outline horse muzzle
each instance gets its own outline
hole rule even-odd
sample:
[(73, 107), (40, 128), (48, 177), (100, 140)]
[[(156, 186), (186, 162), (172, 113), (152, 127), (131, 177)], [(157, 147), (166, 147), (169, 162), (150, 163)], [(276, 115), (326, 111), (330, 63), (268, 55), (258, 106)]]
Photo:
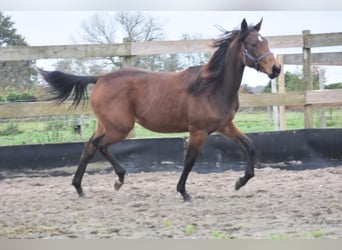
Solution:
[(281, 71), (281, 65), (273, 65), (272, 68), (272, 72), (273, 73), (269, 74), (268, 75), (270, 79), (274, 79), (274, 78), (278, 77)]

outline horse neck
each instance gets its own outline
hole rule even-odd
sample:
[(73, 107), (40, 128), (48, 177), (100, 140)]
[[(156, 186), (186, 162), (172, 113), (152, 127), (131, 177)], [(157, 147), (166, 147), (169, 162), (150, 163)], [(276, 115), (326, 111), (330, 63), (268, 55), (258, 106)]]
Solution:
[(225, 58), (225, 69), (221, 86), (218, 90), (218, 94), (222, 96), (225, 102), (230, 102), (235, 101), (238, 96), (238, 92), (240, 87), (243, 75), (244, 70), (244, 66), (241, 55), (241, 46), (240, 42), (236, 42), (238, 43), (230, 47), (227, 52)]

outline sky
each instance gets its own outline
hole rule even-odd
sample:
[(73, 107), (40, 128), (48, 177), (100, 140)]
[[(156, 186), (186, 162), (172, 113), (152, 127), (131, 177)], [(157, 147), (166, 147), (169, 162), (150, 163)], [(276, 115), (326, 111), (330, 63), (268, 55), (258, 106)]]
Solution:
[[(248, 23), (257, 23), (263, 17), (263, 24), (260, 32), (263, 36), (286, 35), (294, 35), (301, 34), (303, 30), (310, 30), (312, 34), (319, 33), (342, 32), (342, 11), (329, 11), (153, 11), (141, 12), (152, 16), (160, 22), (166, 35), (166, 40), (177, 40), (181, 39), (182, 34), (188, 34), (210, 39), (217, 37), (221, 32), (214, 26), (219, 25), (228, 30), (231, 30), (239, 26), (244, 17)], [(74, 11), (70, 10), (66, 11), (34, 11), (30, 10), (20, 11), (11, 11), (3, 11), (4, 15), (9, 15), (14, 22), (19, 34), (23, 35), (27, 43), (32, 46), (49, 45), (65, 45), (74, 43), (72, 37), (77, 39), (80, 36), (82, 23), (95, 13), (100, 11)], [(253, 86), (260, 85), (266, 85), (269, 81), (268, 77), (251, 69), (245, 71), (243, 82)], [(342, 73), (341, 66), (321, 66), (326, 72), (326, 84), (338, 82), (342, 82)], [(334, 47), (313, 49), (313, 52), (338, 51), (342, 51), (342, 46)], [(286, 53), (301, 53), (301, 49), (272, 50), (275, 54)], [(37, 61), (38, 66), (45, 66), (48, 70), (52, 67), (45, 60)], [(298, 66), (285, 66), (285, 70), (294, 71), (299, 70)]]

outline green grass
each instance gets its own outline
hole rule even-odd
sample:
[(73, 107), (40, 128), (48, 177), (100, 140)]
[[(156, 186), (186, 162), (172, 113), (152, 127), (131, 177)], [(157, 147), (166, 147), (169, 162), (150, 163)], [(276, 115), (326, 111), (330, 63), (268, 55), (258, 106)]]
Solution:
[(193, 235), (195, 233), (196, 229), (194, 225), (188, 225), (187, 227), (186, 225), (185, 232), (187, 235)]
[(75, 133), (72, 125), (69, 124), (69, 118), (63, 118), (59, 120), (55, 119), (51, 121), (13, 121), (6, 123), (7, 122), (0, 123), (0, 145), (12, 145), (35, 144), (53, 143), (68, 142), (85, 141), (91, 136), (94, 131), (96, 126), (96, 120), (91, 120), (84, 129), (84, 133), (82, 137)]
[(312, 239), (316, 239), (321, 238), (325, 236), (324, 232), (320, 230), (313, 230), (315, 231), (307, 232), (300, 232), (294, 231), (288, 232), (284, 234), (277, 234), (273, 233), (269, 235), (269, 239), (277, 240), (292, 239), (298, 238), (301, 239), (307, 239), (311, 238)]
[[(19, 121), (13, 120), (0, 122), (0, 145), (11, 145), (34, 144), (54, 143), (87, 141), (93, 133), (96, 127), (96, 122), (93, 116), (90, 116), (83, 127), (83, 133), (82, 138), (74, 132), (72, 122), (75, 116), (67, 116), (63, 117), (53, 117), (48, 121), (37, 120), (23, 121)], [(255, 132), (274, 131), (274, 125), (272, 119), (268, 113), (249, 113), (241, 112), (236, 115), (234, 121), (243, 133)], [(133, 138), (155, 138), (178, 137), (186, 137), (189, 133), (169, 133), (165, 134), (152, 132), (137, 124), (134, 129)], [(342, 108), (327, 108), (325, 112), (327, 128), (342, 128)], [(287, 111), (286, 116), (286, 126), (288, 130), (304, 128), (304, 116), (302, 112)], [(314, 127), (320, 128), (319, 110), (314, 110)]]
[(314, 230), (316, 231), (312, 231), (311, 234), (313, 238), (320, 238), (324, 236), (324, 232), (323, 232), (319, 230)]
[(218, 231), (214, 230), (213, 232), (212, 230), (211, 236), (216, 239), (234, 239), (236, 238), (231, 235), (227, 233), (225, 233)]
[[(324, 232), (318, 229), (319, 230), (305, 231), (300, 231), (294, 230), (282, 232), (282, 233), (278, 232), (274, 232), (264, 236), (267, 239), (275, 240), (296, 239), (314, 239), (323, 238), (326, 236)], [(196, 227), (196, 224), (190, 223), (192, 224), (183, 225), (183, 230), (184, 235), (188, 236), (192, 236), (198, 233), (198, 234), (207, 235), (203, 238), (214, 239), (239, 239), (233, 235), (228, 231), (220, 231), (216, 230), (208, 231), (204, 234), (201, 230), (207, 230)], [(162, 222), (163, 227), (168, 231), (168, 237), (173, 237), (175, 233), (175, 230), (179, 230), (181, 221), (174, 221), (167, 219)]]

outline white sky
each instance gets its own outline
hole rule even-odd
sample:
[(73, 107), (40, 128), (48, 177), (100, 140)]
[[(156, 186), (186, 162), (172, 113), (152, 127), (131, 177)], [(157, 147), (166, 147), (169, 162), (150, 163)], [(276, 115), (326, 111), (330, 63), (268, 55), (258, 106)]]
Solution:
[[(239, 26), (243, 18), (246, 18), (248, 23), (256, 23), (263, 17), (263, 24), (260, 33), (264, 36), (301, 34), (303, 30), (310, 30), (312, 34), (317, 33), (342, 32), (342, 11), (153, 11), (149, 11), (148, 14), (153, 16), (162, 23), (167, 40), (179, 40), (184, 33), (194, 35), (198, 35), (204, 38), (214, 38), (220, 33), (214, 25), (219, 25), (228, 30), (234, 29)], [(23, 35), (30, 46), (41, 45), (64, 45), (73, 43), (71, 37), (77, 38), (81, 30), (81, 23), (95, 13), (90, 11), (4, 11), (4, 15), (10, 15), (15, 24), (19, 34)], [(251, 69), (245, 72), (245, 76), (243, 82), (253, 86), (260, 85), (266, 85), (269, 80), (266, 76)], [(342, 70), (341, 66), (337, 67), (325, 66), (327, 83), (342, 82)], [(326, 51), (342, 51), (342, 46), (338, 47), (322, 48), (313, 50), (313, 52)], [(276, 53), (300, 53), (302, 49), (272, 50)], [(285, 70), (295, 70), (296, 67), (285, 66)]]

